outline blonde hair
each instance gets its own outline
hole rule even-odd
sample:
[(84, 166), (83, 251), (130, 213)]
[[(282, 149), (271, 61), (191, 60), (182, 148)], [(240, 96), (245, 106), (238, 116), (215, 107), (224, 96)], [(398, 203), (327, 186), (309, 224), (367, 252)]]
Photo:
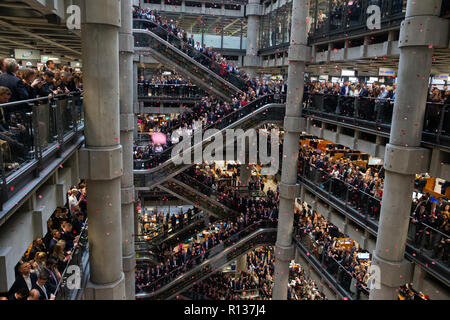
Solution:
[(64, 259), (64, 251), (66, 244), (67, 243), (63, 240), (59, 240), (55, 245), (53, 249), (53, 256), (55, 256), (59, 259)]
[(45, 262), (47, 258), (47, 254), (44, 252), (38, 252), (35, 254), (34, 261), (39, 263), (41, 262)]

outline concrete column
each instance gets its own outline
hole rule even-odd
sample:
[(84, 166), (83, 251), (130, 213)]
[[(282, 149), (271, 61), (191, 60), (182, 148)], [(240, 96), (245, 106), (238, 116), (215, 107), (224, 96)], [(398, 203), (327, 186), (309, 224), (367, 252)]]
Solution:
[(241, 185), (246, 186), (248, 186), (251, 178), (251, 169), (249, 164), (245, 164), (240, 166), (240, 179)]
[(119, 105), (119, 29), (121, 25), (120, 6), (120, 1), (102, 0), (82, 2), (82, 26), (81, 30), (84, 86), (85, 128), (86, 146), (80, 152), (80, 176), (87, 180), (88, 211), (89, 221), (90, 278), (85, 291), (85, 299), (102, 300), (108, 299), (115, 300), (125, 300), (125, 284), (122, 269), (121, 193), (120, 188), (120, 179), (123, 173), (122, 164), (122, 148), (119, 142), (120, 134)]
[[(381, 212), (377, 241), (372, 264), (379, 268), (379, 277), (380, 286), (374, 286), (370, 291), (370, 300), (396, 300), (399, 286), (411, 281), (411, 264), (404, 259), (405, 245), (407, 236), (411, 206), (411, 197), (415, 172), (427, 172), (429, 159), (429, 150), (420, 148), (429, 79), (432, 61), (433, 48), (443, 44), (438, 38), (441, 30), (448, 29), (448, 24), (444, 29), (438, 17), (440, 10), (441, 1), (427, 0), (420, 1), (408, 0), (406, 17), (401, 26), (399, 45), (400, 53), (397, 96), (396, 96), (389, 144), (386, 145), (385, 159), (384, 166), (386, 170)], [(423, 28), (423, 33), (417, 31)], [(446, 40), (448, 45), (448, 34)]]
[(248, 270), (247, 267), (247, 255), (245, 254), (243, 255), (237, 259), (236, 264), (236, 271), (238, 272), (242, 272), (240, 271), (246, 272)]
[(258, 43), (260, 27), (260, 17), (262, 13), (262, 7), (259, 0), (249, 0), (249, 3), (247, 5), (247, 38), (246, 55), (244, 59), (246, 71), (252, 78), (256, 76), (256, 70), (255, 68), (260, 66), (260, 59), (258, 55), (259, 44)]
[(423, 291), (423, 287), (425, 272), (422, 267), (418, 264), (416, 264), (418, 263), (414, 264), (414, 269), (412, 283), (413, 288), (417, 291)]
[(123, 153), (123, 174), (121, 180), (122, 236), (122, 251), (123, 269), (125, 276), (125, 284), (126, 300), (135, 300), (135, 260), (134, 237), (134, 194), (133, 155), (133, 134), (135, 125), (134, 104), (134, 88), (133, 63), (134, 39), (132, 33), (132, 0), (121, 0), (121, 9), (122, 25), (119, 32), (119, 45), (120, 49), (119, 62), (120, 88), (120, 141), (122, 145)]
[(286, 107), (286, 116), (284, 120), (284, 128), (285, 132), (283, 145), (282, 174), (280, 188), (280, 205), (277, 236), (275, 252), (275, 269), (273, 294), (272, 298), (276, 300), (287, 300), (287, 289), (289, 273), (289, 263), (293, 256), (293, 249), (292, 240), (295, 200), (300, 194), (300, 189), (297, 183), (297, 176), (298, 172), (297, 168), (299, 148), (299, 142), (300, 134), (305, 126), (305, 122), (301, 119), (302, 107), (302, 102), (304, 87), (304, 80), (305, 62), (310, 53), (310, 48), (307, 47), (306, 19), (309, 9), (309, 0), (293, 0), (292, 20), (291, 29), (291, 42), (289, 50), (288, 87)]
[[(138, 85), (137, 87), (138, 81), (138, 63), (136, 62), (134, 63), (133, 64), (133, 86), (134, 84), (133, 91), (133, 113), (135, 114), (134, 121), (135, 125), (137, 122), (137, 118), (136, 113), (140, 112), (138, 97)], [(134, 129), (134, 139), (137, 140), (138, 136), (138, 132), (137, 127), (135, 131)]]

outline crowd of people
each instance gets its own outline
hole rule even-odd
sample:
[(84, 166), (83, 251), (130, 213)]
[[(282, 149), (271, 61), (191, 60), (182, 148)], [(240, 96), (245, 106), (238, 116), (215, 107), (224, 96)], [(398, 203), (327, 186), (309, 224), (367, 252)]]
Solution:
[[(169, 36), (167, 40), (170, 42), (171, 37), (175, 37), (182, 41), (183, 46), (189, 46), (202, 54), (195, 57), (197, 61), (213, 70), (218, 70), (218, 74), (228, 80), (232, 76), (236, 77), (243, 81), (247, 82), (251, 79), (247, 74), (231, 61), (227, 61), (222, 55), (214, 51), (212, 47), (207, 47), (206, 44), (201, 45), (200, 42), (194, 40), (194, 36), (192, 33), (189, 37), (187, 32), (181, 28), (178, 21), (168, 20), (160, 15), (157, 10), (151, 10), (150, 8), (144, 9), (135, 7), (133, 14), (134, 19), (146, 19), (158, 25), (168, 32)], [(208, 60), (204, 58), (208, 56)]]
[[(376, 121), (389, 124), (392, 118), (394, 102), (396, 97), (397, 84), (386, 85), (375, 82), (371, 84), (359, 83), (350, 83), (350, 81), (346, 81), (342, 84), (328, 81), (311, 81), (305, 84), (305, 89), (304, 102), (308, 102), (307, 106), (316, 107), (313, 100), (316, 95), (323, 96), (323, 108), (325, 112), (334, 113), (351, 117), (356, 116), (362, 119), (367, 120)], [(434, 133), (438, 131), (442, 114), (444, 113), (444, 120), (442, 130), (443, 134), (450, 134), (450, 117), (449, 113), (450, 105), (450, 91), (445, 84), (441, 90), (434, 86), (430, 88), (427, 100), (427, 106), (424, 123), (424, 130)], [(358, 113), (355, 112), (355, 98), (357, 98), (358, 104)]]
[(302, 266), (298, 265), (294, 265), (290, 267), (290, 276), (291, 281), (289, 282), (288, 291), (288, 300), (328, 300), (325, 296), (320, 290), (318, 286), (314, 280), (306, 276), (305, 271)]
[(273, 247), (262, 247), (249, 252), (246, 256), (246, 270), (240, 270), (238, 274), (231, 272), (232, 273), (217, 272), (205, 280), (195, 284), (188, 292), (192, 292), (193, 300), (203, 299), (222, 300), (265, 300), (270, 299), (273, 285), (274, 263)]
[(427, 194), (423, 194), (420, 198), (414, 199), (412, 207), (411, 221), (414, 227), (414, 240), (413, 244), (417, 247), (426, 249), (431, 251), (431, 258), (440, 260), (448, 266), (450, 266), (450, 225), (449, 221), (450, 213), (450, 203), (442, 198), (443, 197), (437, 199)]
[[(186, 211), (181, 210), (177, 213), (173, 213), (167, 212), (165, 215), (163, 211), (156, 210), (150, 211), (149, 216), (155, 220), (155, 225), (158, 225), (159, 234), (167, 235), (170, 229), (171, 234), (172, 233), (182, 229), (187, 225), (194, 220), (199, 218), (200, 209), (196, 207), (187, 209)], [(149, 232), (148, 228), (146, 223), (144, 223), (144, 234), (148, 234)]]
[[(349, 204), (360, 208), (361, 201), (366, 201), (370, 214), (373, 219), (378, 219), (380, 206), (379, 203), (382, 199), (384, 182), (384, 170), (382, 167), (378, 170), (370, 167), (366, 168), (355, 164), (346, 157), (335, 159), (332, 156), (330, 151), (324, 151), (305, 145), (300, 149), (299, 160), (299, 172), (306, 177), (313, 179), (319, 175), (319, 179), (325, 183), (331, 183), (331, 192), (336, 195), (341, 196), (345, 196), (346, 190), (350, 188)], [(337, 180), (344, 183), (335, 183)]]
[(156, 133), (161, 133), (165, 135), (165, 141), (147, 141), (143, 143), (135, 142), (134, 149), (134, 160), (147, 160), (149, 161), (135, 163), (135, 168), (151, 168), (159, 165), (165, 159), (161, 157), (161, 153), (165, 150), (178, 143), (183, 136), (192, 136), (196, 130), (204, 129), (222, 119), (233, 112), (238, 110), (246, 106), (251, 102), (262, 96), (273, 93), (278, 92), (282, 93), (285, 88), (281, 80), (268, 81), (262, 80), (257, 80), (252, 83), (247, 93), (244, 93), (239, 99), (235, 97), (231, 102), (223, 102), (211, 96), (202, 97), (201, 101), (195, 104), (193, 108), (186, 109), (176, 117), (168, 121), (161, 125), (159, 120), (149, 115), (142, 115), (138, 117), (138, 126), (141, 133), (147, 133), (150, 135)]
[(67, 205), (64, 207), (58, 207), (47, 222), (47, 233), (42, 237), (36, 238), (29, 247), (15, 268), (16, 278), (7, 295), (7, 300), (54, 300), (56, 296), (65, 270), (72, 257), (72, 253), (79, 244), (80, 236), (85, 228), (85, 224), (87, 216), (87, 206), (86, 187), (84, 182), (82, 182), (68, 191), (67, 198)]
[[(354, 164), (346, 157), (334, 160), (330, 153), (312, 147), (302, 146), (299, 158), (299, 165), (301, 174), (309, 179), (316, 179), (319, 175), (319, 181), (326, 190), (330, 190), (332, 194), (341, 197), (345, 197), (346, 190), (349, 190), (348, 203), (359, 210), (366, 210), (372, 219), (379, 219), (384, 182), (384, 171), (382, 166), (379, 171), (374, 168), (366, 168)], [(436, 198), (425, 193), (418, 199), (414, 199), (412, 209), (411, 221), (414, 227), (414, 243), (416, 247), (424, 247), (433, 251), (432, 258), (443, 259), (444, 263), (449, 263), (450, 242), (449, 203), (445, 196)], [(335, 183), (331, 180), (337, 180), (343, 183)], [(331, 182), (331, 188), (326, 184)], [(311, 168), (317, 170), (312, 172)]]
[(370, 276), (368, 271), (370, 264), (370, 259), (360, 259), (358, 254), (364, 252), (354, 240), (352, 246), (344, 246), (337, 240), (348, 237), (340, 231), (337, 227), (328, 221), (318, 212), (311, 209), (306, 203), (302, 203), (301, 207), (297, 209), (294, 215), (294, 226), (297, 236), (304, 242), (313, 242), (317, 245), (313, 253), (327, 270), (331, 274), (335, 275), (339, 282), (345, 289), (353, 294), (356, 299), (360, 299), (360, 295), (368, 292), (368, 283)]
[(48, 60), (41, 68), (36, 67), (22, 68), (15, 59), (11, 58), (0, 59), (0, 87), (6, 87), (11, 91), (9, 102), (14, 102), (24, 100), (33, 99), (39, 97), (48, 97), (49, 95), (66, 94), (82, 90), (82, 75), (69, 66), (61, 66), (59, 69), (52, 60)]
[[(246, 256), (246, 270), (241, 270), (237, 273), (230, 272), (226, 273), (222, 272), (218, 272), (205, 280), (195, 284), (192, 288), (188, 290), (194, 300), (203, 300), (207, 299), (218, 300), (269, 300), (272, 296), (274, 268), (274, 262), (273, 247), (262, 247), (249, 252)], [(318, 286), (314, 280), (306, 276), (302, 267), (291, 262), (289, 270), (288, 300), (326, 300), (325, 295), (320, 291)]]
[(146, 79), (145, 76), (141, 76), (138, 80), (138, 96), (163, 97), (179, 97), (190, 98), (203, 96), (204, 92), (195, 85), (177, 75), (172, 74), (170, 75), (156, 74)]
[(198, 242), (192, 241), (185, 249), (182, 243), (175, 246), (171, 246), (164, 243), (156, 250), (156, 254), (161, 262), (154, 269), (149, 266), (138, 266), (136, 272), (136, 282), (137, 292), (150, 292), (160, 287), (180, 274), (185, 272), (206, 259), (209, 255), (208, 251), (217, 245), (255, 223), (262, 220), (275, 222), (278, 218), (278, 205), (279, 199), (278, 194), (273, 191), (268, 192), (268, 198), (254, 199), (248, 196), (243, 196), (235, 190), (230, 189), (218, 196), (217, 200), (222, 203), (229, 205), (238, 212), (238, 215), (230, 217), (217, 223), (215, 227), (211, 230), (208, 237), (202, 237)]
[[(82, 88), (82, 79), (81, 74), (67, 66), (57, 67), (53, 61), (49, 60), (39, 69), (36, 67), (23, 68), (14, 58), (0, 58), (0, 105), (24, 100), (33, 99), (40, 97), (52, 97), (56, 95), (81, 92)], [(12, 105), (0, 106), (0, 142), (3, 153), (3, 161), (7, 171), (14, 169), (28, 159), (29, 153), (33, 140), (30, 126), (31, 120), (29, 113), (31, 110), (30, 104), (14, 104)]]

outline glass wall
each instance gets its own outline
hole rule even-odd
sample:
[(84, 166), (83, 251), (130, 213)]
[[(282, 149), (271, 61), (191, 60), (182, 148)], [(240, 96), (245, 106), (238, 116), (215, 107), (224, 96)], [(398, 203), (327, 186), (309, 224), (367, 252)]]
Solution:
[(291, 22), (292, 2), (287, 4), (274, 10), (270, 10), (270, 5), (264, 4), (266, 14), (261, 17), (261, 26), (259, 38), (260, 40), (260, 48), (265, 49), (282, 45), (290, 43), (290, 26)]
[[(366, 32), (370, 31), (367, 27), (367, 19), (374, 13), (367, 13), (368, 6), (375, 5), (380, 7), (381, 15), (381, 29), (391, 27), (396, 24), (400, 24), (403, 19), (406, 6), (406, 0), (311, 0), (310, 5), (310, 10), (306, 22), (309, 36), (316, 39), (333, 36), (342, 36), (342, 33), (351, 33)], [(278, 7), (278, 1), (274, 3), (264, 3), (264, 9), (265, 15), (261, 17), (261, 28), (259, 36), (261, 49), (277, 48), (281, 45), (288, 45), (290, 41), (290, 29), (292, 10), (292, 1), (282, 6)]]

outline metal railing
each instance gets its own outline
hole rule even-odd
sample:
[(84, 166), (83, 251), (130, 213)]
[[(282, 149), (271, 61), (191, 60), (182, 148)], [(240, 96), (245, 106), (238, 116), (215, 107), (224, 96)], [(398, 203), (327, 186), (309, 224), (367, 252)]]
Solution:
[[(269, 94), (261, 97), (251, 102), (247, 105), (229, 114), (204, 128), (202, 135), (203, 136), (206, 130), (211, 129), (222, 129), (239, 120), (257, 110), (261, 107), (268, 104), (275, 102), (284, 101), (284, 96), (279, 95), (275, 94)], [(172, 156), (172, 151), (174, 146), (166, 149), (160, 153), (153, 153), (149, 159), (135, 160), (134, 166), (135, 170), (139, 169), (144, 170), (154, 168), (159, 166), (165, 162), (170, 160)], [(194, 137), (192, 137), (191, 145), (193, 145)], [(173, 128), (174, 131), (177, 128)]]
[[(313, 191), (323, 199), (333, 204), (338, 208), (340, 208), (345, 215), (351, 215), (353, 219), (376, 235), (378, 228), (378, 220), (380, 216), (381, 208), (381, 200), (339, 179), (330, 177), (323, 169), (316, 168), (305, 162), (302, 167), (302, 173), (299, 179), (305, 186)], [(406, 253), (413, 259), (420, 261), (425, 265), (439, 277), (449, 284), (450, 277), (450, 236), (444, 232), (432, 227), (414, 217), (411, 217), (407, 241)]]
[[(319, 253), (321, 245), (311, 237), (310, 233), (298, 232), (294, 239), (296, 243), (301, 245), (302, 249), (306, 250), (309, 258), (313, 257), (315, 259), (314, 263), (315, 267), (319, 267), (318, 271), (324, 275), (327, 280), (331, 282), (340, 293), (343, 296), (351, 299), (360, 300), (367, 300), (369, 295), (369, 290), (366, 284), (356, 278), (352, 273), (347, 270), (343, 264), (338, 261), (331, 255), (324, 251), (320, 252)], [(298, 231), (302, 231), (301, 227)]]
[(221, 266), (235, 260), (238, 257), (258, 245), (265, 244), (275, 244), (276, 223), (272, 221), (260, 221), (252, 225), (233, 235), (200, 256), (196, 256), (192, 260), (190, 267), (187, 264), (171, 271), (170, 273), (146, 286), (146, 293), (137, 293), (136, 298), (143, 299), (168, 299), (174, 296), (174, 295), (187, 289), (196, 282), (200, 281), (216, 271)]
[(88, 219), (86, 219), (85, 224), (81, 231), (77, 242), (75, 243), (64, 270), (55, 292), (56, 300), (75, 300), (79, 294), (79, 292), (83, 286), (82, 280), (87, 277), (85, 273), (89, 258), (88, 225)]
[(0, 104), (3, 116), (0, 120), (1, 129), (0, 136), (0, 165), (1, 169), (0, 186), (2, 196), (0, 200), (0, 207), (17, 192), (15, 184), (25, 176), (36, 176), (43, 169), (43, 164), (51, 157), (60, 154), (65, 151), (67, 142), (73, 137), (78, 135), (83, 128), (84, 124), (83, 98), (81, 92), (74, 92), (67, 95), (56, 95), (50, 98), (46, 97)]
[(174, 99), (179, 99), (183, 98), (190, 99), (199, 99), (207, 94), (204, 91), (198, 87), (194, 85), (182, 84), (150, 84), (138, 82), (138, 98), (162, 98), (166, 97)]
[[(363, 127), (376, 133), (380, 132), (387, 136), (390, 134), (390, 127), (392, 120), (394, 104), (394, 100), (366, 97), (344, 96), (333, 94), (312, 93), (306, 92), (304, 96), (304, 115), (308, 117), (329, 120), (334, 123), (355, 128)], [(434, 102), (427, 102), (423, 126), (423, 133), (422, 138), (423, 142), (428, 143), (436, 144), (441, 146), (450, 147), (450, 104)]]
[(244, 90), (247, 84), (241, 77), (228, 71), (224, 66), (215, 61), (209, 56), (196, 49), (192, 46), (185, 42), (170, 31), (151, 21), (142, 19), (141, 20), (135, 19), (133, 22), (134, 29), (144, 29), (150, 31), (163, 40), (168, 42), (199, 63), (207, 68), (212, 72), (224, 79), (239, 90)]

